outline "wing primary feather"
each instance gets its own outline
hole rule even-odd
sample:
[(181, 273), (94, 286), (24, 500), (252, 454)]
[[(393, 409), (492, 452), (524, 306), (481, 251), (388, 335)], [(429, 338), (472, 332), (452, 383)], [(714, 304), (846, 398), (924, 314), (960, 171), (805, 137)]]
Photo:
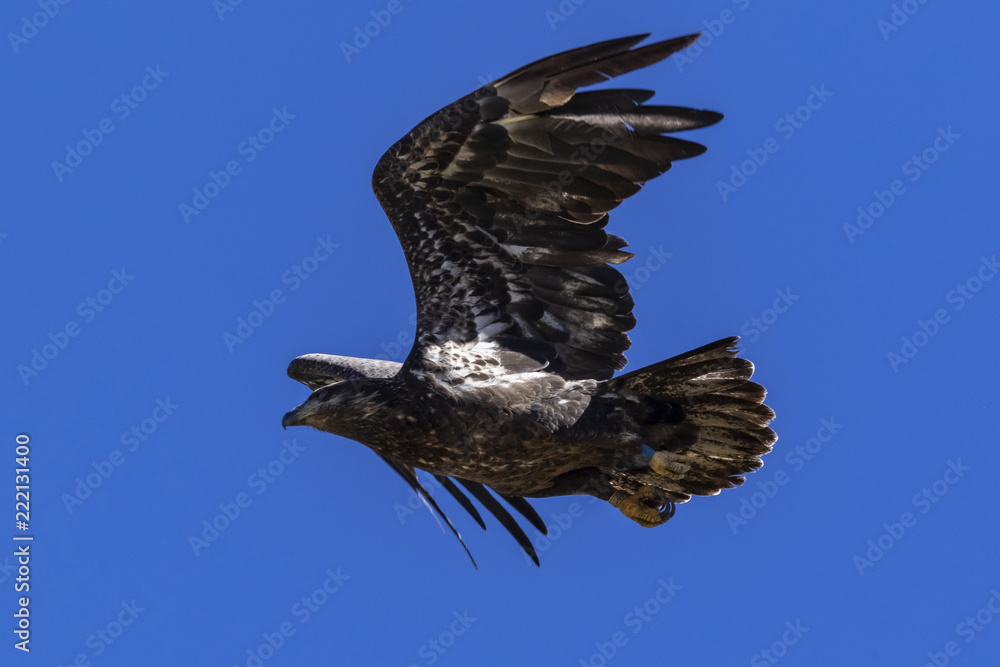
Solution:
[(532, 524), (538, 530), (544, 535), (548, 534), (547, 528), (544, 521), (525, 498), (518, 496), (511, 496), (500, 494), (502, 498), (506, 501)]
[(480, 526), (484, 530), (488, 529), (480, 514), (474, 504), (457, 487), (451, 479), (445, 476), (435, 474), (434, 476), (442, 485), (462, 506), (474, 519)]
[(478, 571), (478, 566), (467, 545), (459, 532), (441, 509), (434, 498), (429, 494), (419, 481), (413, 468), (387, 457), (382, 458), (402, 477), (432, 511), (432, 515), (436, 512), (435, 519), (439, 515), (445, 522), (462, 546), (474, 566)]
[(482, 484), (465, 480), (460, 478), (455, 478), (462, 485), (493, 514), (514, 538), (536, 565), (541, 566), (535, 550), (528, 537), (507, 510), (489, 492)]

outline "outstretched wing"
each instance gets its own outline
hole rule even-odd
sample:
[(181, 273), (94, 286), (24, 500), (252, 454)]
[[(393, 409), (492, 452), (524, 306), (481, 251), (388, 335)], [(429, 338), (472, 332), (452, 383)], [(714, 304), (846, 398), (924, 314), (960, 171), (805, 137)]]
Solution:
[(401, 363), (385, 360), (359, 358), (316, 353), (298, 356), (290, 362), (286, 372), (289, 377), (305, 385), (314, 391), (339, 382), (357, 380), (364, 378), (388, 378), (396, 375), (401, 367)]
[[(516, 521), (483, 484), (455, 478), (500, 521), (501, 525), (511, 534), (537, 567), (540, 564), (536, 551), (530, 540)], [(398, 473), (431, 511), (435, 515), (440, 517), (459, 541), (474, 566), (478, 569), (477, 564), (463, 538), (433, 497), (421, 483), (417, 477), (415, 468), (388, 457), (381, 457)], [(455, 484), (451, 478), (434, 474), (435, 478), (462, 506), (475, 520), (484, 531), (487, 527), (477, 509)], [(541, 518), (523, 497), (501, 496), (526, 518), (543, 534), (547, 534), (547, 528)]]
[(610, 266), (630, 259), (623, 239), (605, 232), (609, 211), (671, 166), (672, 161), (700, 154), (704, 147), (662, 133), (708, 126), (722, 117), (715, 112), (644, 104), (653, 92), (627, 89), (576, 92), (578, 87), (591, 85), (657, 62), (695, 41), (697, 34), (635, 48), (645, 35), (604, 41), (539, 60), (485, 86), (427, 118), (385, 153), (374, 171), (373, 187), (403, 246), (416, 293), (418, 310), (416, 341), (404, 367), (456, 393), (488, 383), (497, 392), (498, 378), (527, 377), (537, 385), (537, 370), (569, 380), (606, 380), (625, 365), (629, 331), (635, 324), (628, 287), (622, 275)]

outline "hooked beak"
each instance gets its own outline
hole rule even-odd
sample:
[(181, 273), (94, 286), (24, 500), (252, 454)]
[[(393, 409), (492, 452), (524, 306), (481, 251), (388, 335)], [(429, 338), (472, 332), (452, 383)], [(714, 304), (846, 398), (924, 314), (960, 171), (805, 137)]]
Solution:
[(305, 414), (304, 405), (300, 405), (292, 410), (288, 411), (283, 417), (281, 422), (283, 429), (287, 429), (288, 426), (300, 425), (304, 423)]

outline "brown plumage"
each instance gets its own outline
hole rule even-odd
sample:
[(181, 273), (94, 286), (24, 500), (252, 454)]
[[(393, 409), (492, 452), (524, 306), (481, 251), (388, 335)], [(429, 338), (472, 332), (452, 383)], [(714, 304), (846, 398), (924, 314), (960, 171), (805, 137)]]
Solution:
[(621, 273), (609, 265), (629, 260), (624, 240), (605, 231), (610, 211), (677, 160), (701, 154), (703, 146), (663, 134), (702, 127), (722, 119), (716, 112), (647, 104), (651, 91), (619, 89), (580, 92), (576, 90), (657, 62), (695, 41), (694, 35), (638, 47), (645, 35), (602, 42), (541, 59), (485, 86), (428, 117), (388, 150), (374, 169), (373, 188), (404, 248), (418, 302), (416, 342), (404, 364), (314, 354), (294, 359), (287, 373), (314, 390), (307, 402), (285, 415), (283, 425), (307, 425), (363, 443), (381, 456), (458, 532), (416, 478), (416, 468), (431, 472), (484, 529), (482, 517), (452, 478), (496, 516), (537, 564), (537, 557), (524, 531), (488, 489), (492, 489), (544, 533), (544, 524), (524, 498), (586, 493), (607, 501), (644, 527), (662, 524), (674, 514), (674, 504), (740, 484), (776, 440), (762, 388), (749, 380), (754, 365), (736, 357), (736, 338), (728, 338), (615, 379), (614, 373), (625, 366), (634, 306)]

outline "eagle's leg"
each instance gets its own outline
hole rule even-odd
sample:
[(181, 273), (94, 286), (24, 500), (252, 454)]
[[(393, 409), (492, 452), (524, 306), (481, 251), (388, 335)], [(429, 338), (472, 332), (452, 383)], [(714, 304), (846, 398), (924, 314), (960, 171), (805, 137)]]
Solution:
[(681, 457), (669, 451), (662, 450), (656, 452), (650, 459), (649, 466), (652, 471), (663, 477), (677, 481), (681, 480), (690, 469), (691, 465), (683, 461)]
[(675, 514), (675, 504), (666, 498), (665, 492), (652, 486), (644, 486), (634, 493), (618, 491), (609, 499), (609, 503), (619, 509), (625, 516), (646, 527), (654, 527), (667, 522)]

